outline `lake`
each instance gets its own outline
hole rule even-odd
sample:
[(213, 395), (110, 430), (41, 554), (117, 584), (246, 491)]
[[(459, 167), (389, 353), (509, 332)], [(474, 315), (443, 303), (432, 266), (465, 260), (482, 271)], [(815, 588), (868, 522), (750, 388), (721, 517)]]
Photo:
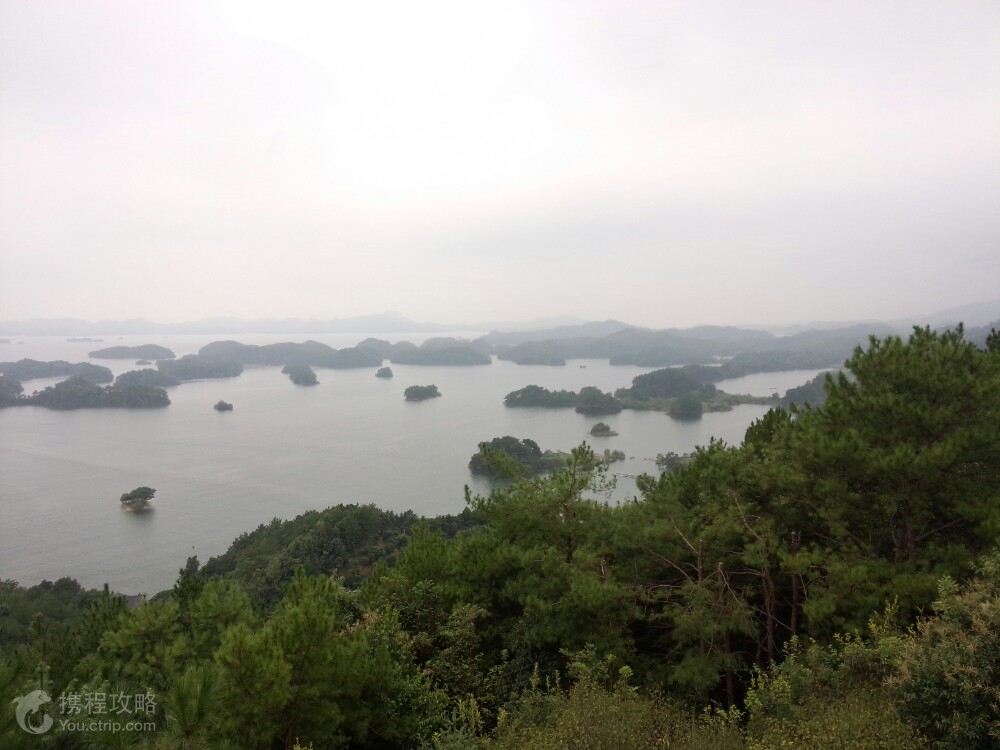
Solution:
[[(249, 367), (239, 378), (188, 382), (168, 390), (172, 403), (166, 409), (53, 411), (36, 407), (0, 409), (0, 577), (28, 584), (69, 575), (91, 588), (106, 583), (124, 593), (153, 593), (171, 586), (187, 556), (196, 553), (203, 562), (226, 549), (236, 536), (266, 522), (341, 503), (373, 503), (385, 509), (431, 515), (459, 512), (464, 507), (463, 486), (487, 493), (490, 484), (471, 475), (466, 464), (480, 441), (503, 435), (533, 438), (542, 448), (567, 450), (587, 439), (598, 449), (622, 449), (629, 459), (612, 465), (619, 481), (611, 500), (622, 500), (635, 494), (634, 475), (655, 472), (655, 454), (670, 451), (685, 453), (715, 437), (738, 443), (749, 423), (767, 411), (765, 406), (746, 405), (685, 424), (662, 413), (630, 411), (602, 419), (621, 434), (612, 438), (589, 438), (589, 428), (598, 421), (569, 410), (507, 409), (502, 402), (506, 393), (532, 383), (548, 388), (573, 389), (593, 384), (607, 391), (630, 384), (631, 378), (651, 368), (609, 365), (607, 361), (576, 360), (563, 367), (523, 366), (501, 361), (478, 367), (425, 367), (393, 365), (394, 379), (375, 379), (373, 369), (333, 370), (315, 368), (321, 385), (298, 388), (276, 367)], [(182, 355), (227, 336), (176, 336), (105, 337), (103, 343), (67, 342), (65, 337), (16, 337), (0, 347), (0, 362), (23, 358), (92, 361), (117, 373), (136, 368), (133, 360), (88, 360), (87, 351), (108, 346), (159, 343)], [(717, 384), (727, 392), (765, 395), (802, 384), (819, 372), (812, 370), (753, 375)], [(368, 335), (326, 335), (234, 335), (240, 341), (259, 344), (312, 338), (339, 348), (353, 345)], [(140, 484), (157, 488), (154, 511), (138, 514), (121, 511), (117, 497)], [(443, 397), (418, 403), (403, 401), (406, 386), (434, 383)], [(431, 334), (374, 334), (380, 338), (420, 342)], [(221, 398), (234, 404), (234, 412), (218, 413), (211, 406)], [(37, 390), (59, 379), (25, 381), (25, 392)]]

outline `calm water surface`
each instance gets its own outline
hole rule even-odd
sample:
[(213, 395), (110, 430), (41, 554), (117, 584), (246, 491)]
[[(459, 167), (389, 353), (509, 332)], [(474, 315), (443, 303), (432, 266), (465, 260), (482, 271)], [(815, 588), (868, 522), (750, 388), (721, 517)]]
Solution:
[[(622, 449), (629, 458), (613, 467), (619, 477), (615, 501), (635, 494), (634, 475), (654, 471), (657, 452), (686, 452), (714, 437), (738, 443), (747, 425), (767, 408), (747, 405), (685, 424), (660, 413), (626, 411), (604, 419), (621, 435), (604, 439), (589, 438), (588, 431), (596, 421), (569, 410), (506, 409), (501, 402), (507, 392), (531, 384), (572, 390), (590, 384), (609, 390), (626, 385), (646, 368), (611, 366), (605, 361), (574, 361), (563, 367), (521, 366), (496, 360), (492, 366), (459, 368), (393, 365), (395, 379), (376, 379), (372, 370), (316, 370), (321, 384), (313, 388), (295, 387), (278, 367), (248, 368), (240, 378), (186, 383), (168, 390), (172, 404), (165, 409), (52, 411), (35, 407), (0, 409), (0, 577), (29, 584), (70, 574), (86, 586), (109, 585), (119, 591), (153, 593), (170, 586), (188, 554), (204, 559), (224, 551), (236, 536), (268, 521), (340, 503), (374, 503), (383, 508), (432, 515), (461, 511), (464, 484), (486, 493), (490, 485), (471, 476), (466, 463), (480, 441), (507, 434), (535, 439), (544, 449), (568, 449), (588, 438), (596, 448)], [(28, 337), (0, 345), (0, 361), (23, 358), (86, 361), (89, 350), (119, 344), (162, 343), (181, 356), (223, 336), (107, 337), (100, 343), (69, 343), (62, 337)], [(723, 390), (764, 395), (804, 383), (818, 371), (798, 371), (750, 376), (718, 384)], [(118, 495), (140, 484), (157, 488), (156, 510), (142, 515), (120, 511)], [(233, 337), (250, 344), (313, 338), (339, 348), (357, 343), (364, 335), (298, 336), (282, 334)], [(408, 385), (435, 383), (444, 396), (420, 403), (406, 403), (402, 394)], [(90, 360), (119, 372), (137, 368), (132, 360)], [(217, 414), (211, 407), (220, 398), (234, 403), (234, 412)], [(56, 380), (27, 380), (26, 392), (42, 388)], [(381, 338), (421, 341), (426, 335), (392, 335)]]

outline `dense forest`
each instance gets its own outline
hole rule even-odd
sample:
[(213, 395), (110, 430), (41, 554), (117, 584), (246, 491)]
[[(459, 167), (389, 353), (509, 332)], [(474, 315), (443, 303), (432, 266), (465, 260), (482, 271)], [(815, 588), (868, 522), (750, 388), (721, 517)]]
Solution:
[(131, 378), (102, 387), (80, 376), (74, 376), (26, 396), (20, 383), (4, 374), (0, 379), (0, 407), (33, 405), (58, 410), (70, 410), (84, 408), (160, 408), (168, 406), (170, 402), (165, 390), (161, 387)]
[[(466, 493), (468, 509), (462, 515), (424, 520), (364, 506), (344, 506), (261, 527), (203, 566), (191, 558), (172, 589), (134, 607), (110, 592), (84, 592), (71, 581), (0, 588), (0, 705), (8, 706), (0, 730), (3, 748), (53, 747), (220, 748), (582, 748), (986, 750), (1000, 744), (1000, 334), (991, 334), (980, 349), (957, 331), (914, 330), (912, 336), (873, 338), (824, 383), (823, 405), (773, 409), (749, 427), (740, 445), (711, 442), (661, 475), (640, 478), (638, 498), (616, 506), (605, 501), (609, 477), (587, 444), (575, 449), (563, 468), (543, 476), (515, 471), (487, 497)], [(104, 735), (99, 729), (31, 737), (14, 725), (11, 700), (39, 686), (52, 695), (123, 692), (156, 695), (156, 731)]]

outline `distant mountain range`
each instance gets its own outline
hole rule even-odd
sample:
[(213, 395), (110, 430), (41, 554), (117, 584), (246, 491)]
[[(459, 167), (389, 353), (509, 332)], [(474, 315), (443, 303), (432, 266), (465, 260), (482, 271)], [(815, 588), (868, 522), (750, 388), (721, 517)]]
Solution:
[(528, 321), (488, 321), (471, 324), (448, 324), (419, 322), (395, 312), (323, 320), (293, 318), (249, 320), (231, 317), (210, 318), (180, 323), (159, 323), (143, 319), (90, 321), (72, 318), (46, 318), (0, 322), (0, 335), (59, 335), (72, 336), (170, 334), (230, 334), (269, 333), (308, 334), (350, 333), (369, 334), (432, 333), (446, 331), (491, 331), (484, 339), (495, 345), (513, 345), (535, 341), (598, 338), (631, 329), (648, 331), (657, 330), (682, 338), (741, 341), (745, 342), (753, 330), (780, 335), (790, 335), (807, 331), (839, 330), (861, 326), (877, 330), (891, 329), (904, 332), (912, 325), (929, 325), (937, 327), (963, 322), (967, 328), (983, 327), (1000, 321), (1000, 298), (891, 321), (820, 321), (784, 326), (745, 325), (739, 327), (715, 326), (699, 326), (687, 328), (647, 329), (618, 320), (586, 321), (571, 317), (553, 317)]

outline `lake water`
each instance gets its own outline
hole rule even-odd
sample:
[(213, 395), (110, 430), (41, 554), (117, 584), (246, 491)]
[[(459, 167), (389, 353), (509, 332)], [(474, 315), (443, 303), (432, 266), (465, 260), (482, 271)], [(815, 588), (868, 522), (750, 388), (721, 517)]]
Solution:
[[(502, 402), (506, 393), (529, 384), (576, 390), (589, 384), (612, 391), (649, 369), (589, 361), (573, 361), (564, 367), (520, 366), (501, 361), (480, 368), (395, 366), (393, 380), (376, 379), (372, 370), (316, 370), (321, 385), (297, 388), (277, 367), (248, 368), (239, 378), (189, 382), (168, 390), (172, 403), (167, 409), (53, 411), (36, 407), (0, 409), (0, 579), (14, 579), (26, 585), (67, 575), (92, 588), (106, 583), (124, 593), (154, 593), (172, 585), (187, 556), (197, 554), (202, 561), (225, 550), (236, 536), (270, 520), (342, 503), (373, 503), (385, 509), (431, 515), (459, 512), (464, 506), (463, 485), (485, 493), (490, 485), (468, 473), (467, 462), (479, 442), (499, 435), (533, 438), (544, 449), (569, 449), (587, 439), (597, 448), (623, 449), (629, 459), (612, 466), (619, 479), (613, 500), (629, 497), (635, 493), (633, 475), (656, 472), (654, 457), (664, 451), (687, 452), (714, 436), (737, 443), (750, 422), (766, 411), (764, 406), (746, 405), (684, 424), (661, 413), (628, 411), (602, 419), (621, 434), (613, 438), (590, 438), (587, 431), (597, 421), (569, 410), (507, 409)], [(0, 362), (24, 358), (87, 361), (91, 349), (120, 344), (161, 343), (180, 356), (226, 336), (108, 336), (101, 343), (67, 342), (64, 337), (25, 337), (0, 346)], [(817, 373), (813, 370), (754, 375), (717, 384), (727, 392), (765, 395), (804, 383)], [(117, 497), (140, 484), (157, 488), (154, 511), (141, 514), (122, 512)], [(240, 341), (258, 344), (312, 338), (339, 348), (357, 343), (364, 335), (297, 336), (283, 334), (234, 336)], [(409, 384), (437, 384), (443, 397), (418, 403), (405, 403), (402, 393)], [(89, 360), (120, 372), (137, 368), (132, 360)], [(220, 398), (234, 403), (234, 412), (218, 413), (211, 406)], [(56, 379), (25, 381), (27, 392), (55, 383)], [(420, 342), (426, 335), (383, 335), (379, 338)]]

